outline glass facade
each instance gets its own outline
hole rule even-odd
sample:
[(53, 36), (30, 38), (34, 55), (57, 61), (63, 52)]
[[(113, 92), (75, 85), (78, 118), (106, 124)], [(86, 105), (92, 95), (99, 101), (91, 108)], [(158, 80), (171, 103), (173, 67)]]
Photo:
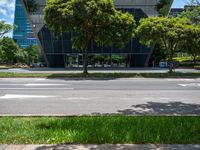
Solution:
[[(76, 50), (72, 48), (71, 38), (73, 35), (73, 33), (65, 33), (58, 39), (54, 39), (52, 32), (47, 29), (44, 25), (43, 13), (43, 9), (46, 4), (46, 0), (35, 0), (37, 7), (34, 12), (30, 12), (27, 4), (28, 0), (23, 0), (27, 11), (31, 20), (34, 31), (37, 35), (38, 40), (39, 38), (41, 49), (43, 50), (46, 60), (48, 66), (53, 67), (64, 67), (68, 61), (69, 55), (77, 56), (77, 59), (81, 59), (82, 52), (80, 50)], [(110, 56), (118, 54), (121, 55), (126, 55), (129, 68), (130, 67), (139, 67), (146, 66), (150, 57), (151, 53), (151, 49), (147, 48), (147, 47), (140, 44), (138, 39), (131, 39), (123, 49), (119, 49), (114, 46), (108, 47), (99, 47), (93, 42), (90, 44), (92, 45), (89, 52), (89, 55), (93, 55), (100, 54), (105, 56)], [(157, 16), (160, 14), (154, 9), (159, 0), (115, 0), (114, 2), (117, 9), (124, 11), (122, 12), (127, 12), (131, 13), (134, 17), (138, 25), (140, 19), (151, 16)], [(77, 61), (80, 62), (82, 61)]]
[(19, 45), (24, 48), (32, 44), (37, 44), (37, 41), (34, 35), (28, 19), (27, 18), (24, 8), (22, 5), (21, 0), (16, 0), (15, 9), (14, 25), (16, 26), (13, 32), (13, 38), (17, 43)]

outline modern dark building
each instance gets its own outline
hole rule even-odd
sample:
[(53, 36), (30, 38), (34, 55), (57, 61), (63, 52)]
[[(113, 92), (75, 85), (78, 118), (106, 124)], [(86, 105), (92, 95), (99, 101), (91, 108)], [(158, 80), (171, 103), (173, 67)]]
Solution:
[(182, 8), (172, 8), (170, 11), (169, 16), (172, 17), (176, 17), (180, 14), (186, 9)]
[[(43, 10), (46, 4), (46, 0), (20, 0), (22, 1), (28, 15), (33, 31), (36, 36), (40, 46), (43, 52), (46, 62), (49, 67), (64, 67), (69, 65), (73, 61), (79, 65), (83, 64), (82, 63), (82, 52), (72, 48), (71, 40), (70, 40), (74, 33), (64, 33), (59, 39), (55, 39), (51, 31), (45, 27), (44, 23), (43, 14)], [(147, 66), (150, 57), (153, 49), (154, 48), (150, 49), (145, 46), (141, 45), (137, 39), (132, 39), (134, 40), (129, 41), (126, 46), (122, 49), (117, 49), (114, 45), (108, 48), (106, 47), (99, 47), (93, 42), (89, 52), (90, 57), (97, 55), (103, 55), (104, 57), (111, 58), (107, 61), (112, 65), (112, 59), (114, 55), (119, 55), (125, 57), (126, 62), (126, 66), (133, 67), (138, 67)], [(152, 16), (158, 16), (159, 14), (156, 7), (160, 0), (114, 0), (116, 8), (122, 10), (123, 12), (127, 12), (131, 13), (134, 17), (138, 24), (141, 18)], [(168, 0), (168, 11), (170, 8), (173, 0)]]
[(27, 20), (27, 15), (25, 14), (25, 10), (22, 4), (21, 0), (16, 0), (15, 11), (14, 21), (14, 25), (16, 26), (13, 32), (13, 38), (17, 43), (19, 45), (24, 48), (32, 44), (37, 44), (37, 41), (33, 33), (32, 28), (30, 24), (28, 18)]

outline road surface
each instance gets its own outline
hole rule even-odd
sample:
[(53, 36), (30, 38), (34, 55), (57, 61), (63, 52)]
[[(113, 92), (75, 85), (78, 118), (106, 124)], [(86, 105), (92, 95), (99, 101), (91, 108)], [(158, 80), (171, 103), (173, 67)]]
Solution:
[(25, 115), (49, 115), (53, 116), (72, 115), (87, 115), (110, 114), (141, 115), (200, 115), (200, 79), (154, 79), (140, 78), (120, 79), (90, 80), (54, 79), (31, 78), (0, 78), (0, 115), (14, 115), (18, 116)]

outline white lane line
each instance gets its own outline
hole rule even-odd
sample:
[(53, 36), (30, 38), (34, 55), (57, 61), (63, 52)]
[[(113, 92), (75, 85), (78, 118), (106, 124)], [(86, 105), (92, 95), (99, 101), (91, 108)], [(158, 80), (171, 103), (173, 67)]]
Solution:
[(59, 96), (52, 96), (40, 95), (42, 96), (36, 95), (19, 95), (11, 94), (7, 94), (5, 95), (0, 97), (0, 99), (18, 99), (33, 98), (54, 98)]
[(40, 84), (34, 83), (30, 83), (28, 84), (23, 85), (26, 86), (57, 86), (66, 85), (70, 85), (68, 84)]
[(188, 87), (200, 87), (200, 83), (191, 83), (187, 84), (177, 84), (184, 87), (190, 86)]
[(68, 85), (68, 86), (71, 84), (41, 84), (33, 83), (30, 83), (26, 84), (0, 84), (0, 86), (4, 85), (2, 86), (6, 85), (11, 86), (15, 85), (13, 86), (17, 85), (16, 86), (18, 85), (29, 86), (57, 86)]
[(39, 78), (35, 80), (38, 81), (43, 81), (48, 79), (43, 78)]
[(0, 86), (5, 85), (12, 85), (10, 86), (15, 85), (25, 85), (23, 84), (0, 84)]
[(195, 81), (195, 79), (165, 79), (168, 81), (191, 81), (189, 82), (194, 81)]
[(74, 88), (0, 88), (0, 90), (74, 90)]

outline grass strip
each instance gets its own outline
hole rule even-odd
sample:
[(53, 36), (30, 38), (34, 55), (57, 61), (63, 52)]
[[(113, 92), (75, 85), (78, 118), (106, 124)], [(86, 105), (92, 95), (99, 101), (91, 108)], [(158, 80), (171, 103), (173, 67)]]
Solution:
[(196, 73), (159, 73), (90, 73), (86, 75), (82, 73), (66, 73), (54, 74), (36, 73), (13, 73), (1, 72), (0, 74), (0, 78), (9, 78), (24, 77), (28, 77), (26, 78), (33, 77), (52, 78), (133, 78), (137, 77), (152, 78), (199, 78), (200, 76), (200, 72)]
[(62, 144), (66, 143), (97, 144), (103, 144), (107, 143), (114, 144), (118, 143), (125, 144), (123, 143), (145, 144), (149, 143), (156, 144), (195, 144), (200, 143), (200, 117), (196, 116), (191, 117), (187, 116), (178, 117), (174, 116), (157, 116), (159, 117), (153, 116), (95, 116), (91, 117), (32, 117), (0, 117), (0, 144)]
[(195, 69), (200, 70), (200, 65), (196, 66), (194, 66)]

